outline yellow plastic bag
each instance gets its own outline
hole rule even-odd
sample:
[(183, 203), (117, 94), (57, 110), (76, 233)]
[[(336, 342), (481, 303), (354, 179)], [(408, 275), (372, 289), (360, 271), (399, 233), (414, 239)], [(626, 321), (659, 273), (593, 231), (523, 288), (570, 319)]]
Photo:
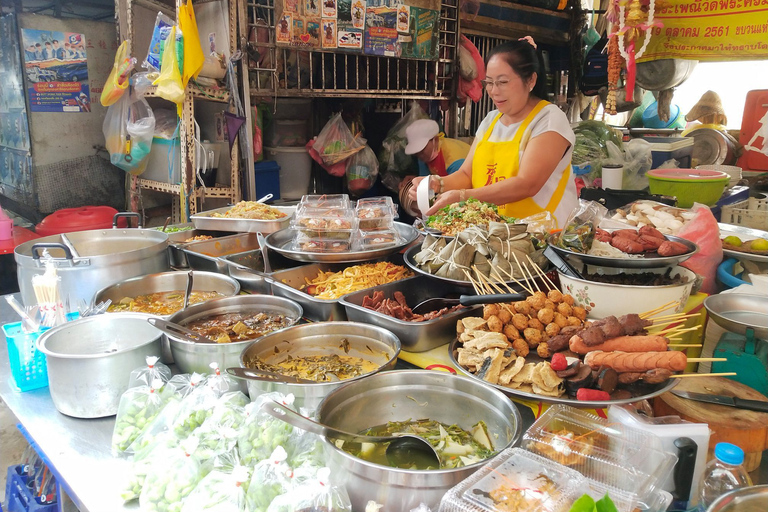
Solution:
[(174, 103), (181, 104), (184, 99), (185, 93), (178, 67), (178, 61), (176, 53), (176, 28), (174, 25), (164, 43), (164, 47), (160, 73), (158, 77), (153, 83), (157, 88), (157, 95)]
[(183, 35), (183, 42), (184, 54), (182, 83), (185, 87), (191, 77), (196, 77), (202, 68), (204, 63), (205, 59), (199, 38), (199, 34), (193, 7), (191, 2), (180, 5), (179, 12), (179, 27)]
[(105, 84), (100, 100), (101, 104), (106, 107), (115, 103), (123, 94), (129, 83), (129, 76), (132, 69), (136, 62), (136, 59), (130, 57), (128, 53), (128, 42), (126, 39), (120, 46), (117, 51), (112, 69)]

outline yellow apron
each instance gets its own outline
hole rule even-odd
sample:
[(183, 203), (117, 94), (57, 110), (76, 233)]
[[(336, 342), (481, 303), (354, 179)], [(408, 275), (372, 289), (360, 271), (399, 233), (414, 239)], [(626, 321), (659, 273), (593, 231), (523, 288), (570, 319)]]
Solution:
[[(511, 141), (497, 142), (492, 142), (488, 140), (502, 114), (498, 114), (475, 149), (472, 168), (472, 188), (478, 188), (483, 187), (517, 175), (519, 171), (521, 142), (533, 119), (549, 102), (541, 100), (522, 122)], [(498, 206), (499, 213), (506, 216), (521, 218), (536, 214), (545, 211), (550, 211), (553, 216), (564, 195), (571, 174), (570, 163), (556, 173), (561, 175), (546, 205), (540, 206), (532, 197)]]

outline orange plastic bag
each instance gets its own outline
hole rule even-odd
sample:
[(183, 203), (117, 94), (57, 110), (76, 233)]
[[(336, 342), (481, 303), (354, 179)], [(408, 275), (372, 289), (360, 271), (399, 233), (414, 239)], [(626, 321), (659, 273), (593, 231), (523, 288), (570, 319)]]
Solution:
[(112, 69), (108, 77), (101, 95), (100, 101), (103, 106), (107, 107), (113, 104), (122, 96), (129, 84), (129, 75), (136, 62), (136, 58), (131, 58), (128, 53), (128, 42), (126, 39), (120, 46), (117, 51)]
[(180, 104), (184, 101), (185, 91), (181, 79), (176, 52), (176, 28), (174, 25), (164, 43), (164, 47), (160, 73), (158, 77), (153, 83), (157, 88), (157, 95), (174, 103)]

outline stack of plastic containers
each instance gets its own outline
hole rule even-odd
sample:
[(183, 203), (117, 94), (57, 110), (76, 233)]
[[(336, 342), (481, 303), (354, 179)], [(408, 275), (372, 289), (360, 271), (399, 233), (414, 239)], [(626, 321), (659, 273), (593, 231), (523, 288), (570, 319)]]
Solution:
[(356, 207), (344, 193), (336, 195), (305, 195), (298, 206), (291, 225), (296, 233), (294, 240), (294, 250), (309, 252), (344, 252), (376, 249), (400, 242), (394, 223), (396, 209), (390, 197), (381, 197), (358, 200)]
[(524, 434), (522, 445), (525, 449), (576, 470), (587, 478), (590, 495), (596, 499), (608, 494), (620, 512), (630, 512), (637, 508), (647, 512), (664, 511), (671, 504), (672, 496), (660, 488), (672, 470), (677, 459), (676, 455), (662, 450), (660, 438), (650, 433), (618, 424), (577, 409), (562, 405), (556, 405), (547, 410)]

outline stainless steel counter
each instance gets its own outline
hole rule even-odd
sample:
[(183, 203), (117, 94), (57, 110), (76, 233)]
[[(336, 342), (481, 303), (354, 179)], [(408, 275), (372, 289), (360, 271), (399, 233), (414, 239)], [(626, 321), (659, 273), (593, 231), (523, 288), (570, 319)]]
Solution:
[[(78, 419), (65, 416), (55, 409), (47, 387), (22, 393), (14, 391), (5, 338), (0, 330), (0, 396), (34, 441), (65, 492), (81, 512), (109, 512), (123, 510), (138, 510), (138, 503), (126, 507), (120, 498), (122, 484), (126, 479), (130, 464), (127, 460), (113, 458), (110, 452), (111, 439), (115, 421), (113, 417), (101, 419)], [(0, 298), (0, 325), (20, 320), (4, 298)]]

